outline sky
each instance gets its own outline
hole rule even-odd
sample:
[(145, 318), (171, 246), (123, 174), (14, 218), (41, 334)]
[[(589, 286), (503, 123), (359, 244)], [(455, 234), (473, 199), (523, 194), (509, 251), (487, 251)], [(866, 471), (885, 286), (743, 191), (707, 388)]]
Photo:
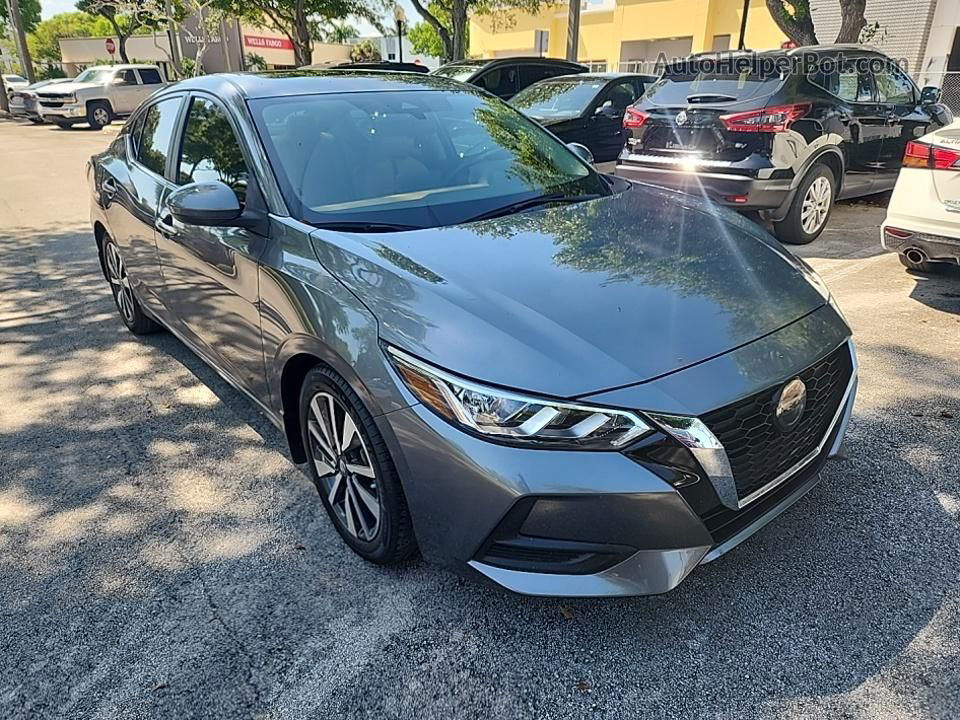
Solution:
[[(75, 11), (76, 0), (41, 0), (41, 15), (45, 19), (59, 13)], [(420, 17), (409, 0), (399, 0), (399, 4), (403, 6), (410, 25), (420, 21)], [(374, 27), (369, 23), (363, 20), (357, 20), (350, 23), (357, 28), (361, 36), (378, 34)], [(387, 28), (393, 25), (392, 13), (388, 13), (384, 23)]]

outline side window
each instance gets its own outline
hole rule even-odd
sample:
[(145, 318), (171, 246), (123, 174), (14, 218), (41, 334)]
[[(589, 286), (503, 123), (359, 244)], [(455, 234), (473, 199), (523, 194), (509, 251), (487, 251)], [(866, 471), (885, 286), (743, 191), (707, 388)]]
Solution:
[(603, 99), (601, 105), (609, 101), (613, 109), (621, 113), (636, 101), (637, 97), (634, 86), (632, 81), (628, 80), (615, 84), (606, 91)]
[(127, 69), (117, 74), (115, 79), (119, 80), (121, 85), (137, 85), (138, 81), (135, 72), (131, 69)]
[(137, 160), (148, 169), (161, 176), (165, 174), (166, 161), (170, 151), (175, 126), (181, 103), (181, 97), (176, 97), (163, 100), (149, 107), (143, 117), (142, 127), (138, 132), (139, 140), (135, 142)]
[(530, 64), (531, 65), (522, 65), (519, 67), (520, 89), (525, 88), (534, 83), (540, 80), (556, 76), (562, 74), (566, 74), (566, 70), (550, 66)]
[(873, 97), (871, 85), (868, 77), (859, 72), (856, 62), (846, 62), (832, 76), (835, 80), (835, 89), (826, 87), (836, 96), (849, 102), (873, 102)]
[(485, 73), (477, 80), (476, 84), (495, 95), (500, 96), (510, 95), (518, 92), (518, 70), (517, 66), (504, 65), (493, 69)]
[(888, 63), (884, 69), (874, 75), (880, 102), (901, 105), (914, 105), (916, 101), (913, 84), (900, 69)]
[(163, 82), (162, 78), (158, 70), (150, 68), (140, 69), (138, 70), (143, 85), (151, 85), (162, 84)]
[(193, 98), (185, 125), (178, 166), (177, 182), (182, 185), (193, 182), (221, 181), (231, 187), (243, 205), (248, 181), (248, 170), (237, 138), (223, 110), (213, 102), (200, 98)]

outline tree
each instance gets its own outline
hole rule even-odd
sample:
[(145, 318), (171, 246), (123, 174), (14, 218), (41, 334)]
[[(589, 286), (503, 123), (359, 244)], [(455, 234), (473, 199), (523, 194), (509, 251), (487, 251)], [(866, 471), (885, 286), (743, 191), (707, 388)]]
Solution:
[[(32, 32), (40, 22), (41, 18), (41, 11), (40, 0), (20, 0), (20, 14), (22, 19), (24, 32)], [(7, 0), (0, 0), (0, 35), (8, 35), (10, 28)]]
[(415, 53), (437, 57), (445, 58), (446, 52), (442, 40), (435, 29), (429, 24), (425, 22), (420, 22), (413, 26), (408, 33), (408, 38)]
[(265, 24), (272, 29), (285, 35), (294, 46), (295, 64), (299, 66), (308, 65), (312, 62), (313, 43), (322, 37), (322, 27), (332, 21), (354, 17), (366, 19), (379, 29), (381, 25), (380, 17), (387, 11), (389, 0), (218, 0), (218, 4), (230, 13), (255, 24)]
[[(446, 60), (460, 60), (466, 56), (468, 39), (468, 15), (470, 11), (482, 15), (507, 15), (506, 22), (510, 22), (509, 13), (516, 11), (535, 13), (544, 5), (550, 4), (548, 0), (433, 0), (425, 5), (421, 0), (410, 0), (418, 13), (437, 35), (443, 51), (438, 54)], [(421, 40), (428, 41), (427, 30), (420, 30)]]
[(41, 21), (28, 36), (28, 44), (31, 55), (38, 60), (57, 62), (62, 60), (59, 42), (60, 38), (93, 37), (111, 34), (111, 25), (105, 18), (94, 16), (84, 12), (59, 13), (46, 20)]
[(368, 39), (354, 45), (350, 52), (350, 59), (354, 62), (379, 62), (381, 59), (381, 54), (378, 47), (372, 41)]
[(76, 6), (78, 10), (106, 19), (112, 29), (112, 33), (117, 39), (117, 50), (123, 63), (130, 63), (125, 44), (130, 37), (145, 24), (140, 18), (141, 8), (145, 3), (141, 0), (78, 0)]
[(331, 20), (320, 25), (320, 38), (324, 43), (345, 44), (358, 38), (359, 32), (355, 27), (344, 21)]
[[(766, 0), (767, 7), (778, 27), (793, 41), (801, 46), (819, 44), (810, 8), (810, 0)], [(866, 0), (838, 0), (841, 17), (841, 26), (835, 42), (840, 43), (857, 43), (860, 39), (861, 33), (867, 25), (865, 17)]]

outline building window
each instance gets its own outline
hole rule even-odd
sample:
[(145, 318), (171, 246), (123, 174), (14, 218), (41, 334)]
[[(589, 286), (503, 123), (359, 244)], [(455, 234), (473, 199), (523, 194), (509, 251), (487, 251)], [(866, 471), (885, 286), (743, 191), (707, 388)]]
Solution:
[(730, 49), (731, 38), (731, 34), (725, 34), (723, 35), (716, 35), (713, 37), (712, 50), (718, 52), (726, 51)]

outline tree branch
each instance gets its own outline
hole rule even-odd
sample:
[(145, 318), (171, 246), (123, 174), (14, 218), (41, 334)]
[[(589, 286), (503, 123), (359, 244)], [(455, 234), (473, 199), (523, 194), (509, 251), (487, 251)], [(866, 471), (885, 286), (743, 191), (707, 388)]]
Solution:
[(809, 0), (766, 0), (766, 5), (773, 19), (782, 32), (799, 45), (814, 45), (819, 44), (815, 31), (809, 7)]

